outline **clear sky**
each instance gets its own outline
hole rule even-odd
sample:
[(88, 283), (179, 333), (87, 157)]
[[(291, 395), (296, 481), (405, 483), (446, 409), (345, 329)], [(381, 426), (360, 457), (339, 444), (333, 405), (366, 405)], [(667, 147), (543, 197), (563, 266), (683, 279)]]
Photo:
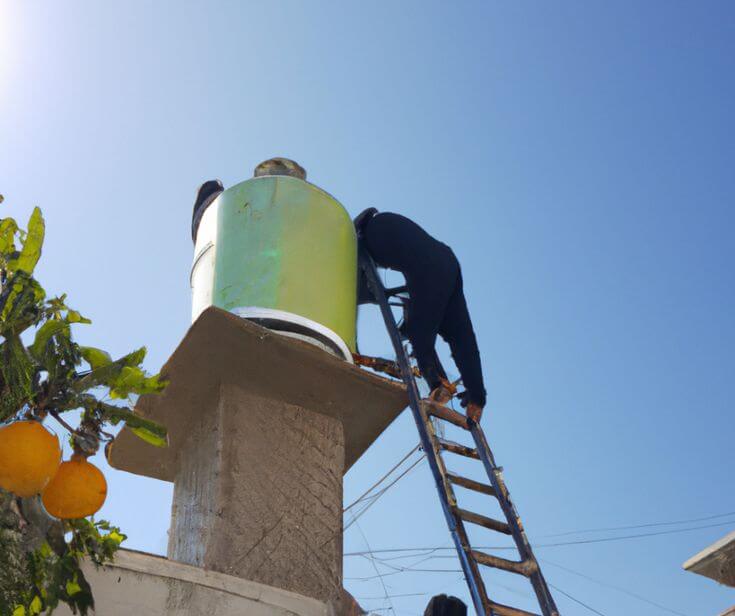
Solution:
[[(353, 215), (369, 205), (406, 214), (453, 247), (462, 262), (468, 299), (483, 355), (490, 402), (483, 422), (534, 544), (545, 544), (710, 526), (686, 532), (537, 549), (551, 583), (605, 615), (716, 614), (735, 603), (735, 591), (681, 570), (682, 562), (735, 527), (735, 515), (687, 524), (547, 537), (562, 532), (703, 518), (735, 511), (733, 492), (733, 255), (735, 127), (735, 6), (728, 2), (257, 2), (49, 2), (0, 0), (0, 190), (6, 197), (5, 212), (25, 219), (34, 204), (44, 208), (49, 236), (39, 275), (50, 291), (68, 291), (71, 303), (95, 322), (79, 332), (80, 340), (122, 353), (141, 343), (149, 346), (148, 369), (158, 370), (189, 324), (190, 213), (196, 188), (203, 180), (218, 176), (228, 186), (250, 177), (257, 162), (278, 154), (294, 158), (309, 171), (309, 179), (337, 197)], [(345, 535), (345, 552), (451, 545), (425, 463), (394, 486)], [(434, 592), (468, 597), (454, 558), (376, 561), (346, 556), (347, 579), (391, 573), (381, 580), (346, 579), (347, 588), (378, 613), (419, 614)], [(102, 514), (123, 526), (132, 548), (165, 553), (171, 486), (108, 469), (111, 492)], [(350, 503), (418, 441), (412, 419), (404, 413), (345, 478), (345, 502)], [(489, 578), (497, 600), (531, 608), (528, 585), (508, 577)], [(370, 310), (359, 321), (364, 350), (387, 355), (390, 345)], [(591, 611), (557, 593), (562, 614), (583, 616)], [(632, 592), (670, 611), (571, 573), (557, 565)], [(442, 569), (450, 572), (393, 571), (389, 566)]]

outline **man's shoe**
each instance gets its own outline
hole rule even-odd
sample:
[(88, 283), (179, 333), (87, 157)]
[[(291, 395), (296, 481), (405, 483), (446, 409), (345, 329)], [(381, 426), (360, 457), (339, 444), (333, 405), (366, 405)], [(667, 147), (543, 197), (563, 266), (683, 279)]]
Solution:
[(430, 393), (429, 398), (434, 401), (443, 404), (448, 403), (457, 393), (457, 389), (456, 385), (445, 378), (440, 377), (440, 385), (437, 387)]
[(467, 417), (477, 424), (479, 424), (484, 408), (475, 403), (471, 402), (466, 406), (466, 411)]
[(448, 403), (453, 397), (452, 393), (444, 385), (440, 385), (429, 393), (429, 399), (432, 401), (443, 405)]

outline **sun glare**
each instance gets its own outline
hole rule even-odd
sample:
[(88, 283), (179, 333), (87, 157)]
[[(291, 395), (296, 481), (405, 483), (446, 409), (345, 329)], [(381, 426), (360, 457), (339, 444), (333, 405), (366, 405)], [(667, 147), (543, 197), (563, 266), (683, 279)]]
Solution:
[(9, 78), (13, 60), (14, 41), (10, 3), (5, 0), (0, 0), (0, 103), (4, 97), (3, 95)]

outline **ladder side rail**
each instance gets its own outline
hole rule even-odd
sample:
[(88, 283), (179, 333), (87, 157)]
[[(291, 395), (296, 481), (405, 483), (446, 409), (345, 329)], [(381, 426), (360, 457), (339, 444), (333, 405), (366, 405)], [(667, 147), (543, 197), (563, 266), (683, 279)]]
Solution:
[(397, 358), (404, 382), (407, 388), (409, 403), (419, 434), (421, 444), (427, 458), (436, 486), (444, 515), (458, 554), (460, 561), (478, 616), (493, 616), (486, 613), (485, 606), (489, 604), (477, 564), (470, 556), (471, 550), (468, 539), (463, 527), (455, 518), (445, 488), (445, 481), (440, 469), (435, 448), (426, 426), (420, 403), (421, 400), (409, 361), (404, 349), (396, 323), (374, 263), (364, 246), (359, 246), (359, 264), (365, 273), (368, 286), (377, 300)]
[(509, 493), (485, 436), (479, 424), (472, 421), (470, 430), (476, 444), (476, 448), (487, 474), (496, 493), (497, 498), (510, 527), (520, 556), (523, 561), (529, 561), (535, 565), (535, 571), (531, 574), (530, 579), (544, 616), (559, 616), (558, 610), (536, 559), (534, 555), (518, 513), (510, 497)]

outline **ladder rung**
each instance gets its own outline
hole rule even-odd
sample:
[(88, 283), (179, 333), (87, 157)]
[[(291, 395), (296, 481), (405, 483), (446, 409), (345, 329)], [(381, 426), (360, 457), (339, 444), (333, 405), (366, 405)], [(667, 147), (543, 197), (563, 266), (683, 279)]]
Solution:
[(539, 616), (538, 614), (515, 608), (494, 602), (490, 601), (489, 604), (493, 614), (497, 616)]
[(457, 512), (460, 518), (464, 520), (504, 534), (510, 535), (512, 534), (509, 526), (507, 523), (500, 521), (472, 512), (458, 508)]
[(460, 413), (438, 403), (427, 400), (421, 400), (422, 404), (427, 414), (434, 416), (451, 423), (461, 428), (468, 429), (467, 420), (466, 416)]
[(452, 453), (479, 460), (479, 454), (476, 449), (453, 442), (442, 439), (437, 439), (441, 448)]
[(534, 561), (514, 561), (490, 555), (483, 552), (473, 551), (472, 555), (478, 563), (491, 567), (514, 573), (528, 577), (537, 571), (538, 567)]
[(495, 490), (492, 486), (464, 477), (448, 472), (447, 475), (448, 479), (455, 484), (485, 494), (492, 496), (496, 496)]

